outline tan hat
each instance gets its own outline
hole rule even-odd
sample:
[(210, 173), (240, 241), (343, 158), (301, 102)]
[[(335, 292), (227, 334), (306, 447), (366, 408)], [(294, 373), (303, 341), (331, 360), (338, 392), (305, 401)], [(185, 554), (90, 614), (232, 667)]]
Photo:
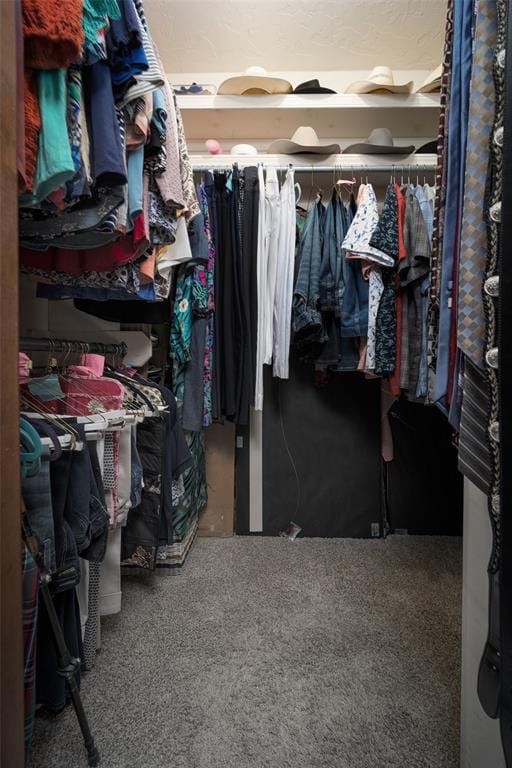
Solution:
[(417, 89), (416, 93), (426, 93), (433, 92), (439, 90), (441, 86), (442, 74), (442, 65), (439, 65), (436, 69), (431, 72), (422, 85), (422, 86)]
[(380, 91), (386, 91), (394, 93), (410, 93), (413, 86), (413, 80), (397, 86), (394, 82), (394, 78), (392, 70), (386, 66), (377, 66), (371, 72), (367, 80), (357, 81), (351, 84), (346, 88), (345, 93), (365, 94)]
[(339, 144), (322, 145), (315, 131), (312, 127), (307, 127), (301, 126), (296, 130), (291, 139), (280, 139), (273, 141), (267, 149), (267, 153), (276, 154), (291, 154), (304, 153), (329, 154), (340, 153), (340, 148)]
[(415, 149), (414, 145), (402, 146), (395, 146), (391, 132), (386, 128), (377, 128), (372, 130), (366, 142), (360, 142), (349, 146), (343, 150), (343, 154), (400, 154), (404, 155), (413, 153)]
[(245, 70), (243, 74), (229, 78), (222, 82), (219, 87), (217, 93), (221, 95), (240, 95), (263, 94), (284, 94), (291, 93), (293, 89), (292, 84), (281, 78), (274, 77), (268, 74), (264, 68), (257, 66), (252, 66)]

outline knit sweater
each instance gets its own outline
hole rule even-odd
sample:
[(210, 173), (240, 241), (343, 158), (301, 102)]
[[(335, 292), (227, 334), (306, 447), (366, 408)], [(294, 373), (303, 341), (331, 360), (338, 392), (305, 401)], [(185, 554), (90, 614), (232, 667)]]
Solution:
[(52, 69), (65, 68), (80, 57), (84, 36), (82, 25), (82, 0), (22, 0), (22, 7), (25, 59), (25, 66), (37, 69)]

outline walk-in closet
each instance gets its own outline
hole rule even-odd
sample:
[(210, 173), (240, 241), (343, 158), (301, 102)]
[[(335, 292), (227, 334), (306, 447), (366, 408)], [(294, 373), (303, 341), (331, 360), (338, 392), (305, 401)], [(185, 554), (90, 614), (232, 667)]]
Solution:
[(512, 768), (512, 549), (509, 392), (512, 386), (512, 264), (510, 260), (512, 190), (512, 15), (506, 0), (359, 1), (219, 0), (4, 0), (0, 5), (0, 178), (2, 279), (0, 283), (1, 766), (30, 768)]

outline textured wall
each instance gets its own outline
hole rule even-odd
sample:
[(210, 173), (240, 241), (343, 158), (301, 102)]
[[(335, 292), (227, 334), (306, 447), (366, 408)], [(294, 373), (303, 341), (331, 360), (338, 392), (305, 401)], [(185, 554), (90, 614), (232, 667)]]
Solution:
[(270, 70), (337, 70), (370, 69), (378, 62), (399, 69), (432, 69), (440, 62), (446, 0), (145, 0), (145, 6), (151, 29), (168, 72), (240, 71), (256, 63)]

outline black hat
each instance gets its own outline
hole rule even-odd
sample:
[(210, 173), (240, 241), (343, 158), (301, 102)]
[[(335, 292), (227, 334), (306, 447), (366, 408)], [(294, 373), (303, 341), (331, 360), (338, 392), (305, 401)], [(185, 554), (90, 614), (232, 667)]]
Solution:
[(417, 149), (415, 153), (418, 154), (437, 154), (437, 140), (433, 140), (426, 143)]
[(335, 94), (336, 91), (319, 85), (319, 79), (314, 79), (300, 84), (294, 89), (293, 93), (298, 94), (307, 94), (324, 93)]

